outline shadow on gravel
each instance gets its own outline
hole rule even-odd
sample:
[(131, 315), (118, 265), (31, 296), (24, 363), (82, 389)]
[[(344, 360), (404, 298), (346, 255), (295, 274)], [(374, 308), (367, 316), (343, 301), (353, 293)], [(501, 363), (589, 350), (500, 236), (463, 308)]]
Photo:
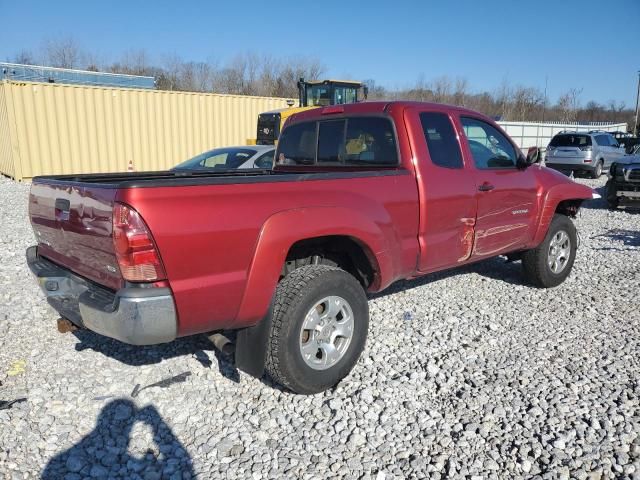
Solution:
[(213, 353), (217, 360), (217, 365), (220, 372), (224, 377), (239, 384), (240, 376), (234, 364), (233, 359), (219, 351), (207, 337), (203, 335), (181, 338), (169, 343), (149, 346), (135, 346), (116, 341), (87, 330), (77, 330), (72, 333), (81, 341), (74, 346), (78, 352), (87, 349), (92, 350), (131, 366), (139, 366), (159, 363), (164, 359), (188, 355), (192, 355), (205, 368), (211, 368), (213, 364), (210, 354)]
[[(117, 399), (107, 404), (102, 410), (97, 420), (94, 430), (72, 447), (52, 458), (46, 466), (40, 477), (45, 480), (84, 478), (90, 477), (99, 478), (130, 478), (134, 477), (182, 479), (195, 478), (192, 459), (184, 447), (161, 417), (155, 407), (151, 405), (138, 409), (134, 403), (125, 399)], [(153, 434), (152, 444), (146, 444), (139, 437), (132, 442), (131, 433), (133, 426), (139, 422), (149, 426)], [(130, 446), (132, 451), (140, 456), (130, 454)]]
[[(621, 229), (612, 229), (607, 232), (603, 234), (593, 236), (590, 238), (605, 238), (613, 240), (618, 242), (622, 242), (624, 246), (631, 247), (640, 247), (640, 232), (631, 230)], [(599, 248), (595, 248), (595, 250), (620, 250), (619, 248), (613, 247), (603, 247)]]
[(411, 280), (406, 280), (397, 282), (381, 292), (375, 294), (369, 295), (370, 299), (378, 298), (397, 293), (414, 288), (422, 286), (448, 278), (471, 273), (476, 273), (484, 277), (505, 282), (514, 285), (525, 285), (522, 275), (521, 262), (507, 262), (504, 257), (496, 257), (485, 260), (469, 265), (431, 274)]

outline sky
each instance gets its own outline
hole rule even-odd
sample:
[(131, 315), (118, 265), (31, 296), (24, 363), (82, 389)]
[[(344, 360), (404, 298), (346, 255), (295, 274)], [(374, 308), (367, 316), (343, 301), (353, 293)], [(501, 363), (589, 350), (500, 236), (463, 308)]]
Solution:
[(308, 56), (319, 59), (326, 67), (327, 77), (373, 79), (377, 84), (393, 89), (411, 86), (420, 78), (429, 81), (441, 76), (466, 78), (472, 91), (496, 91), (503, 82), (546, 89), (551, 103), (570, 88), (583, 89), (580, 99), (584, 105), (590, 99), (604, 104), (613, 99), (635, 109), (640, 53), (640, 0), (542, 0), (370, 1), (326, 0), (316, 1), (163, 1), (59, 1), (0, 0), (0, 60), (9, 60), (22, 49), (37, 53), (47, 39), (72, 36), (83, 49), (96, 53), (101, 60), (115, 61), (127, 51), (145, 49), (158, 63), (168, 55), (178, 55), (186, 60), (201, 61), (216, 60), (222, 64), (236, 55), (251, 52), (282, 58), (293, 56)]

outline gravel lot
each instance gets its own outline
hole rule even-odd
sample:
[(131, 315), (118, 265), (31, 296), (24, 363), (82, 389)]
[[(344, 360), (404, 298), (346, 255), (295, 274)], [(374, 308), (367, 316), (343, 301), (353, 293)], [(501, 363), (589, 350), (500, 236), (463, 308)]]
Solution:
[[(206, 337), (189, 338), (158, 347), (133, 348), (88, 332), (58, 334), (55, 312), (48, 307), (24, 261), (24, 250), (34, 242), (26, 211), (28, 185), (0, 179), (0, 401), (26, 396), (27, 400), (0, 412), (0, 478), (191, 478), (411, 478), (640, 478), (640, 213), (607, 211), (602, 200), (589, 201), (576, 222), (583, 242), (569, 281), (554, 290), (538, 290), (522, 284), (519, 264), (505, 264), (499, 258), (463, 269), (399, 284), (370, 300), (371, 326), (367, 348), (352, 374), (332, 391), (311, 397), (295, 396), (237, 371), (230, 359), (215, 351)], [(131, 397), (135, 384), (144, 386), (189, 370), (187, 381), (162, 388), (148, 388)], [(604, 185), (605, 179), (579, 180), (595, 188)]]

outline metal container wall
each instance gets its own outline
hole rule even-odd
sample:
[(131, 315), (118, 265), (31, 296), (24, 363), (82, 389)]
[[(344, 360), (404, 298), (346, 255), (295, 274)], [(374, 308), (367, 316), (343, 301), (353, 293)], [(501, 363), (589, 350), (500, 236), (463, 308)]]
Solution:
[(12, 142), (11, 129), (12, 123), (9, 122), (10, 117), (8, 109), (8, 101), (6, 93), (6, 88), (2, 82), (0, 82), (0, 173), (13, 177), (15, 177), (15, 172), (13, 156), (13, 151), (14, 145)]
[(167, 169), (186, 159), (211, 148), (234, 145), (245, 145), (248, 138), (255, 138), (258, 113), (287, 106), (287, 99), (259, 97), (70, 85), (4, 81), (0, 83), (0, 172), (20, 180), (48, 174), (91, 173), (126, 171), (130, 161), (136, 171)]

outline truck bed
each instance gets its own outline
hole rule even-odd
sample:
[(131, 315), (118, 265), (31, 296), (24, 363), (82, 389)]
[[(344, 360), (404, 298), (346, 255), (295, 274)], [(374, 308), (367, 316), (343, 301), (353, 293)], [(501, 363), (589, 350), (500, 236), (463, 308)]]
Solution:
[[(254, 262), (265, 259), (282, 264), (286, 251), (277, 246), (266, 247), (267, 253), (256, 253), (267, 228), (280, 241), (294, 243), (293, 236), (308, 237), (307, 229), (347, 234), (352, 231), (365, 238), (381, 230), (384, 244), (376, 247), (372, 254), (381, 254), (389, 263), (388, 282), (405, 277), (414, 271), (418, 212), (416, 180), (409, 170), (399, 166), (393, 168), (333, 170), (261, 170), (213, 172), (155, 172), (46, 176), (34, 178), (30, 196), (30, 216), (38, 244), (38, 254), (82, 277), (115, 291), (127, 286), (121, 275), (115, 255), (112, 227), (114, 203), (129, 205), (139, 213), (149, 229), (157, 246), (180, 315), (179, 336), (220, 328), (235, 328), (255, 323), (259, 318), (253, 313), (240, 315), (238, 309), (247, 293), (250, 302), (273, 293), (256, 288), (245, 294)], [(348, 218), (349, 212), (360, 212), (363, 224), (355, 224)], [(67, 213), (56, 209), (56, 202), (67, 209)]]
[(202, 170), (179, 171), (175, 170), (162, 171), (91, 174), (38, 176), (33, 178), (33, 183), (76, 185), (90, 184), (98, 188), (132, 188), (166, 186), (212, 185), (219, 184), (269, 182), (351, 178), (394, 175), (407, 171), (396, 168), (380, 168), (374, 169), (365, 169), (361, 168), (345, 169), (338, 172), (328, 169), (294, 169), (290, 170), (250, 169), (218, 171)]

